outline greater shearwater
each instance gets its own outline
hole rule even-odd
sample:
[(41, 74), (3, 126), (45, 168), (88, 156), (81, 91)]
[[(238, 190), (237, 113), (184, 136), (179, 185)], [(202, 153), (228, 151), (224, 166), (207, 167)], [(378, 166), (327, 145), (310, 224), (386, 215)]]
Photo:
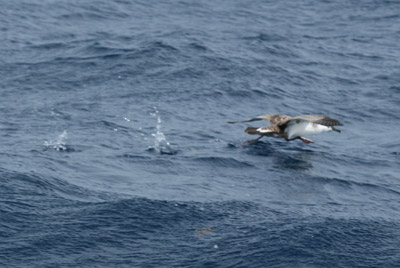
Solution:
[(267, 114), (265, 115), (261, 115), (251, 119), (242, 121), (231, 121), (227, 123), (238, 123), (249, 122), (261, 120), (267, 120), (271, 125), (257, 128), (255, 127), (246, 127), (245, 132), (251, 135), (261, 135), (257, 139), (249, 141), (245, 144), (251, 144), (256, 142), (264, 136), (269, 136), (282, 138), (288, 141), (299, 139), (308, 144), (314, 142), (301, 136), (306, 136), (318, 134), (332, 130), (340, 133), (341, 131), (334, 126), (343, 126), (339, 121), (323, 115), (302, 115), (293, 117), (281, 114)]

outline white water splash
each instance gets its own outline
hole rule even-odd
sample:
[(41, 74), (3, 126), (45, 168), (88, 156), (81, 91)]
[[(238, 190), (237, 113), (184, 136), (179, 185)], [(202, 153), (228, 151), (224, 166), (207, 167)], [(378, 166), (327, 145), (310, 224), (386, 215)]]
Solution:
[(149, 148), (158, 152), (156, 153), (163, 154), (175, 154), (175, 151), (167, 140), (163, 132), (161, 131), (162, 123), (161, 119), (159, 115), (159, 111), (155, 107), (155, 112), (150, 114), (153, 116), (158, 118), (157, 119), (156, 132), (151, 135), (154, 137), (154, 141), (153, 146)]
[(57, 151), (66, 151), (67, 149), (66, 143), (67, 137), (67, 131), (64, 130), (55, 140), (50, 141), (46, 141), (44, 142), (44, 146), (47, 148), (51, 148), (56, 150)]

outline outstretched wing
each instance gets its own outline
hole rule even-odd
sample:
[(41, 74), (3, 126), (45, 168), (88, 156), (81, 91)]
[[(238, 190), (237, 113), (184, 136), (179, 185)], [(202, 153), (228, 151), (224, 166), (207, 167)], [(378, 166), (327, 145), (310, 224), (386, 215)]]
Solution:
[(284, 124), (292, 118), (286, 115), (280, 114), (264, 114), (266, 115), (261, 115), (247, 120), (241, 121), (229, 121), (228, 123), (234, 124), (235, 123), (242, 123), (256, 121), (263, 120), (267, 120), (271, 125), (275, 125), (279, 126)]
[(331, 118), (327, 116), (321, 115), (300, 115), (302, 116), (297, 116), (290, 119), (293, 120), (302, 120), (318, 124), (330, 127), (337, 126), (342, 126), (342, 124), (337, 120)]
[(227, 123), (231, 124), (240, 123), (250, 122), (263, 120), (263, 118), (255, 117), (257, 118), (252, 118), (247, 120), (239, 121), (228, 121)]
[(291, 117), (286, 115), (280, 114), (268, 114), (266, 115), (265, 115), (260, 116), (264, 118), (273, 126), (278, 126), (278, 127), (286, 123), (293, 118)]

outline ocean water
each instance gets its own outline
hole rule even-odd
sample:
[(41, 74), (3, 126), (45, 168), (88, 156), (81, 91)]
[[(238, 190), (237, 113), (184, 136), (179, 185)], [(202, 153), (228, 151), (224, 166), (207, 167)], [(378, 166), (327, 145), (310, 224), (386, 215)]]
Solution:
[[(364, 1), (314, 0), (286, 1), (186, 1), (101, 0), (97, 1), (1, 0), (0, 16), (0, 267), (400, 267), (400, 34), (400, 1)], [(248, 147), (242, 144), (253, 137), (242, 132), (246, 126), (262, 126), (265, 122), (229, 125), (227, 121), (247, 119), (264, 113), (303, 114), (324, 114), (343, 122), (342, 133), (331, 132), (312, 137), (314, 144), (266, 138)]]

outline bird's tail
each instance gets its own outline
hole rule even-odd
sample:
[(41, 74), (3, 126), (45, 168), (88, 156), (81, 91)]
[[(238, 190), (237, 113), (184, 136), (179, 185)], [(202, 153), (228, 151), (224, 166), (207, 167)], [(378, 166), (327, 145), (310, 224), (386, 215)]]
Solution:
[(260, 133), (258, 130), (258, 128), (252, 127), (247, 127), (245, 130), (246, 133), (252, 135), (259, 135)]

